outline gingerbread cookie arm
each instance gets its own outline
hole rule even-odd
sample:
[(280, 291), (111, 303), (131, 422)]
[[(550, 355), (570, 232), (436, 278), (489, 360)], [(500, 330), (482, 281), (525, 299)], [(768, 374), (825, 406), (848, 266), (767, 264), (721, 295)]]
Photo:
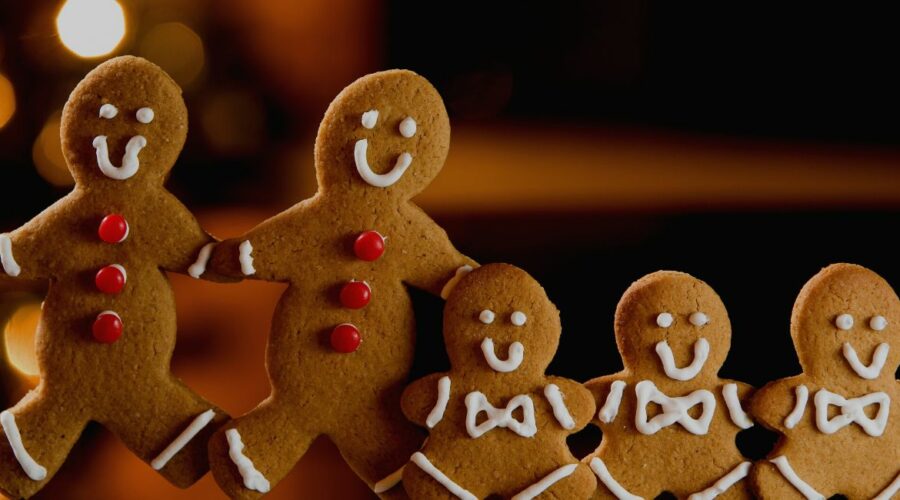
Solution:
[(602, 429), (607, 425), (612, 423), (619, 415), (623, 396), (627, 387), (626, 381), (621, 380), (621, 374), (614, 374), (593, 379), (585, 383), (584, 386), (593, 396), (597, 410), (594, 416), (595, 418), (594, 423)]
[(67, 222), (64, 216), (64, 205), (71, 203), (66, 196), (24, 225), (10, 233), (0, 233), (0, 275), (6, 279), (33, 280), (50, 279), (57, 271), (58, 257), (65, 255), (62, 243), (55, 238), (64, 233)]
[[(597, 409), (593, 393), (581, 384), (569, 379), (557, 377), (549, 377), (548, 383), (558, 388), (558, 390), (545, 391), (545, 395), (552, 406), (557, 419), (564, 428), (574, 433), (583, 428), (594, 418)], [(573, 422), (571, 426), (564, 425), (565, 417), (560, 418), (560, 413), (570, 415)], [(556, 403), (558, 391), (562, 404)]]
[(452, 390), (452, 380), (447, 373), (436, 373), (415, 381), (405, 388), (401, 400), (401, 409), (408, 420), (422, 427), (433, 428), (443, 419)]
[(751, 398), (746, 408), (749, 415), (757, 422), (768, 428), (784, 433), (795, 426), (786, 422), (789, 416), (796, 416), (795, 420), (808, 417), (806, 405), (802, 400), (798, 401), (798, 392), (795, 388), (803, 384), (799, 377), (794, 377), (776, 381), (768, 384), (755, 392)]
[(167, 194), (162, 202), (162, 206), (157, 208), (161, 215), (160, 220), (164, 221), (164, 225), (154, 229), (158, 230), (157, 243), (160, 254), (160, 267), (167, 271), (190, 275), (195, 278), (201, 278), (214, 281), (232, 281), (208, 270), (208, 260), (218, 241), (202, 229), (199, 223), (188, 210), (176, 199)]
[(455, 283), (469, 270), (479, 266), (476, 262), (459, 252), (451, 243), (445, 231), (416, 207), (412, 206), (403, 211), (413, 223), (404, 238), (406, 262), (404, 282), (410, 285), (446, 299)]

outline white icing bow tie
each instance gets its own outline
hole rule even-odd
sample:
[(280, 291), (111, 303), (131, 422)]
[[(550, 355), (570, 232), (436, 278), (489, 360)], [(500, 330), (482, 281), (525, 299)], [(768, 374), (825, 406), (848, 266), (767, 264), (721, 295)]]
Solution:
[[(869, 436), (878, 437), (884, 433), (887, 423), (890, 407), (890, 398), (885, 392), (875, 392), (856, 398), (848, 399), (824, 389), (820, 389), (816, 394), (814, 401), (816, 412), (816, 420), (817, 426), (824, 434), (832, 434), (852, 423), (857, 423)], [(878, 404), (878, 411), (875, 418), (869, 418), (864, 411), (866, 406)], [(832, 419), (828, 419), (828, 410), (832, 405), (840, 408), (841, 413)]]
[[(505, 408), (497, 409), (490, 404), (484, 394), (477, 390), (468, 394), (465, 399), (465, 404), (467, 409), (466, 422), (466, 428), (471, 438), (477, 438), (496, 427), (506, 428), (523, 437), (532, 437), (536, 432), (536, 427), (533, 401), (526, 395), (518, 395), (511, 399)], [(482, 411), (487, 413), (487, 420), (476, 426), (477, 417)], [(522, 421), (516, 420), (512, 413), (518, 408), (522, 408), (523, 414)]]
[[(637, 383), (635, 390), (637, 398), (637, 410), (635, 416), (635, 425), (639, 432), (646, 435), (651, 435), (668, 426), (677, 423), (693, 434), (701, 435), (706, 434), (715, 410), (716, 403), (714, 395), (708, 390), (697, 390), (686, 396), (672, 398), (665, 395), (649, 379)], [(648, 421), (647, 412), (647, 407), (648, 403), (655, 403), (661, 406), (663, 412)], [(696, 419), (689, 415), (687, 411), (699, 404), (703, 407), (700, 417)]]

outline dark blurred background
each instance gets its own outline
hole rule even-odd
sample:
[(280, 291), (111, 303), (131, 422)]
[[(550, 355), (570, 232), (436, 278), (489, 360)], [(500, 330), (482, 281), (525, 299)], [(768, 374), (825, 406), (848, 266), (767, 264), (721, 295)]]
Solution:
[[(14, 229), (67, 192), (71, 183), (59, 150), (59, 112), (73, 86), (95, 65), (113, 55), (136, 53), (161, 65), (182, 85), (192, 119), (188, 142), (168, 185), (217, 237), (232, 237), (315, 192), (312, 147), (318, 123), (330, 99), (357, 77), (376, 70), (403, 66), (427, 76), (444, 96), (454, 126), (451, 153), (442, 174), (416, 201), (446, 229), (457, 247), (481, 262), (507, 261), (525, 268), (541, 281), (562, 312), (564, 335), (552, 372), (582, 381), (621, 368), (611, 331), (617, 299), (633, 280), (658, 269), (681, 269), (709, 282), (724, 299), (733, 320), (733, 351), (721, 374), (757, 384), (800, 371), (787, 330), (793, 300), (803, 283), (828, 262), (851, 261), (870, 267), (894, 283), (900, 283), (900, 265), (892, 245), (900, 211), (900, 82), (895, 69), (900, 41), (895, 12), (862, 5), (709, 4), (627, 1), (514, 2), (403, 2), (336, 0), (67, 0), (0, 3), (0, 231)], [(277, 284), (215, 285), (172, 276), (179, 302), (180, 341), (172, 367), (187, 383), (232, 413), (246, 412), (269, 393), (262, 361), (269, 318), (282, 288)], [(174, 490), (100, 427), (91, 427), (56, 480), (41, 495), (46, 498), (219, 498), (209, 476), (188, 491)], [(32, 350), (41, 287), (3, 292), (0, 305), (8, 362), (0, 370), (1, 401), (10, 406), (36, 381)], [(365, 489), (341, 463), (332, 446), (323, 439), (271, 496), (284, 499), (312, 493), (318, 498), (366, 497)], [(440, 301), (415, 292), (420, 329), (416, 376), (448, 367), (440, 336)], [(743, 451), (756, 459), (767, 453), (774, 437), (755, 428), (738, 438)], [(572, 439), (575, 452), (584, 453), (600, 439), (596, 430)]]

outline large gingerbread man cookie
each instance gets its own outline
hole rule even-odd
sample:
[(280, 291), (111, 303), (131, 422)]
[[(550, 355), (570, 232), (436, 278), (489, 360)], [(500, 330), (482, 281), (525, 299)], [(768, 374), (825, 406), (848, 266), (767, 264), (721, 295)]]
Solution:
[(176, 337), (175, 302), (164, 271), (202, 273), (202, 265), (189, 271), (204, 246), (213, 241), (181, 203), (162, 186), (187, 136), (187, 112), (178, 86), (157, 66), (136, 57), (119, 57), (99, 65), (76, 87), (62, 111), (62, 146), (76, 185), (72, 192), (19, 229), (0, 236), (0, 262), (4, 274), (24, 280), (50, 280), (36, 341), (41, 383), (14, 407), (0, 413), (0, 489), (12, 497), (30, 497), (56, 473), (88, 421), (97, 421), (115, 433), (129, 449), (179, 487), (187, 487), (207, 472), (206, 442), (211, 431), (227, 417), (184, 385), (168, 371)]
[(587, 466), (580, 464), (567, 448), (566, 437), (586, 426), (592, 417), (595, 407), (591, 394), (575, 381), (544, 374), (555, 353), (561, 336), (559, 312), (536, 281), (521, 269), (505, 264), (489, 264), (474, 271), (462, 279), (448, 299), (444, 313), (444, 339), (452, 367), (449, 372), (434, 374), (414, 382), (404, 393), (402, 404), (405, 415), (413, 422), (429, 429), (430, 435), (422, 450), (414, 454), (403, 475), (403, 486), (414, 499), (436, 499), (454, 496), (464, 499), (486, 498), (492, 495), (519, 500), (537, 498), (587, 499), (596, 487), (596, 480)]
[(315, 143), (315, 162), (320, 190), (315, 196), (266, 221), (243, 236), (217, 245), (210, 264), (217, 271), (238, 277), (285, 282), (289, 285), (276, 309), (267, 352), (267, 366), (273, 394), (257, 408), (227, 425), (209, 444), (213, 475), (226, 493), (234, 497), (253, 497), (268, 491), (287, 474), (317, 436), (326, 435), (335, 443), (352, 469), (380, 495), (403, 496), (399, 470), (421, 443), (424, 435), (400, 413), (400, 396), (413, 363), (415, 336), (414, 316), (406, 285), (439, 295), (461, 267), (475, 264), (455, 249), (444, 231), (409, 200), (439, 173), (449, 148), (450, 124), (440, 95), (424, 78), (410, 71), (394, 70), (363, 76), (340, 93), (325, 114)]
[(603, 432), (602, 441), (597, 451), (585, 459), (602, 483), (598, 491), (600, 497), (623, 500), (652, 499), (664, 492), (693, 500), (720, 498), (750, 498), (744, 479), (751, 467), (735, 446), (736, 433), (753, 425), (741, 406), (751, 389), (747, 384), (718, 378), (718, 372), (728, 355), (731, 333), (730, 322), (725, 306), (714, 290), (705, 283), (685, 273), (662, 271), (645, 276), (631, 285), (618, 304), (615, 317), (615, 336), (625, 366), (622, 372), (586, 382), (596, 399), (599, 409), (595, 422)]
[(900, 360), (900, 300), (888, 283), (874, 272), (858, 265), (836, 264), (825, 268), (808, 281), (799, 294), (791, 317), (791, 336), (803, 370), (802, 374), (767, 384), (752, 397), (750, 411), (761, 424), (784, 435), (769, 457), (755, 466), (752, 476), (753, 486), (762, 499), (824, 499), (838, 493), (852, 499), (888, 500), (900, 493), (900, 387), (895, 377)]

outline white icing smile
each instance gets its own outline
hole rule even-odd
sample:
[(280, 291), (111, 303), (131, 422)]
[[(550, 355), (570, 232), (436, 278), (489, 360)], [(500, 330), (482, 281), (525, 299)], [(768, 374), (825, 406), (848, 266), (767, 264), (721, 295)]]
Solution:
[(886, 342), (878, 345), (873, 355), (870, 365), (866, 366), (860, 360), (854, 348), (848, 341), (843, 344), (843, 354), (853, 370), (859, 377), (869, 380), (878, 378), (886, 362), (889, 351), (889, 346)]
[(694, 344), (694, 358), (690, 365), (682, 368), (676, 367), (673, 353), (666, 340), (660, 341), (656, 346), (656, 351), (662, 363), (665, 373), (669, 378), (680, 381), (692, 380), (702, 369), (708, 357), (709, 351), (709, 342), (704, 338), (700, 338)]
[(398, 182), (411, 164), (412, 160), (412, 156), (407, 152), (400, 154), (394, 167), (388, 172), (384, 174), (378, 174), (373, 171), (369, 165), (367, 157), (367, 150), (368, 144), (367, 139), (360, 139), (355, 143), (354, 154), (355, 164), (359, 174), (365, 182), (375, 187), (386, 188)]
[(138, 156), (140, 152), (147, 144), (146, 138), (140, 135), (133, 136), (127, 143), (123, 157), (121, 167), (114, 166), (110, 161), (106, 135), (96, 136), (92, 143), (96, 151), (98, 165), (103, 174), (112, 179), (119, 180), (125, 180), (135, 175), (139, 168), (140, 164)]
[(485, 338), (481, 344), (481, 348), (487, 362), (491, 368), (498, 372), (505, 373), (511, 372), (517, 369), (524, 359), (524, 346), (518, 341), (512, 343), (508, 349), (508, 356), (506, 360), (501, 360), (495, 355), (494, 344), (491, 338)]

